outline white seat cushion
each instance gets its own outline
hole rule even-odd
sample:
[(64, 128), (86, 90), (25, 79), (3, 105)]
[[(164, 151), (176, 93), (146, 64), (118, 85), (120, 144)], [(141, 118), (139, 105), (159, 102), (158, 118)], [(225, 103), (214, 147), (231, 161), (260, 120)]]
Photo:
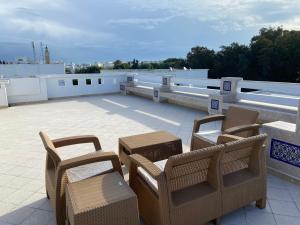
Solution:
[(208, 140), (212, 142), (213, 143), (217, 143), (218, 138), (221, 134), (222, 136), (222, 131), (220, 130), (207, 130), (203, 131), (200, 131), (196, 133), (196, 136), (199, 136)]
[[(138, 167), (137, 171), (138, 173), (156, 193), (158, 192), (158, 186), (157, 182), (154, 178), (150, 176), (150, 174), (146, 172), (143, 168), (139, 167)], [(155, 162), (153, 163), (162, 171), (164, 171), (164, 168), (166, 164), (167, 160), (166, 158), (165, 160), (163, 160)]]

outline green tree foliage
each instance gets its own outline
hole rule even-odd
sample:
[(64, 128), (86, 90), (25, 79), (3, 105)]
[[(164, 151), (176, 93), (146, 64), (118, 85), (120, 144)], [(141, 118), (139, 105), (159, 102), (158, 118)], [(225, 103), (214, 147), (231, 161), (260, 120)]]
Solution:
[(196, 46), (198, 47), (193, 47), (191, 50), (187, 55), (187, 63), (189, 66), (190, 67), (195, 69), (208, 68), (213, 68), (215, 63), (215, 58), (216, 56), (214, 51), (204, 47)]
[(160, 62), (142, 62), (140, 63), (137, 59), (133, 59), (133, 61), (126, 63), (125, 63), (120, 60), (116, 60), (114, 63), (114, 69), (168, 69), (171, 67), (177, 69), (183, 69), (183, 67), (187, 67), (188, 65), (185, 59), (177, 58), (170, 58)]
[(262, 28), (258, 34), (252, 38), (249, 45), (241, 45), (235, 42), (227, 46), (222, 46), (218, 52), (202, 46), (193, 47), (186, 57), (186, 59), (178, 58), (171, 58), (158, 62), (140, 62), (134, 58), (132, 62), (124, 63), (118, 59), (114, 63), (114, 69), (168, 69), (171, 67), (175, 69), (182, 69), (185, 67), (195, 69), (205, 68), (210, 69), (208, 74), (209, 78), (219, 78), (223, 76), (234, 76), (243, 77), (244, 79), (253, 80), (279, 81), (284, 82), (300, 82), (300, 31), (289, 31), (279, 28)]
[(222, 46), (220, 51), (214, 53), (213, 51), (203, 47), (198, 47), (192, 48), (191, 52), (187, 54), (187, 60), (192, 68), (206, 68), (210, 69), (209, 78), (219, 78), (222, 76), (238, 76), (250, 80), (261, 80), (287, 82), (300, 82), (300, 31), (287, 31), (279, 27), (277, 28), (265, 28), (261, 29), (258, 35), (252, 38), (249, 46), (233, 43), (228, 46)]
[(101, 71), (101, 67), (94, 65), (86, 67), (82, 68), (79, 68), (75, 69), (75, 73), (77, 74), (88, 73), (100, 73)]
[(233, 43), (229, 46), (221, 46), (221, 50), (215, 54), (214, 63), (213, 67), (211, 72), (217, 76), (215, 77), (228, 76), (243, 76), (244, 78), (248, 78), (249, 55), (250, 54), (249, 47), (248, 47), (244, 45), (240, 45), (237, 43)]

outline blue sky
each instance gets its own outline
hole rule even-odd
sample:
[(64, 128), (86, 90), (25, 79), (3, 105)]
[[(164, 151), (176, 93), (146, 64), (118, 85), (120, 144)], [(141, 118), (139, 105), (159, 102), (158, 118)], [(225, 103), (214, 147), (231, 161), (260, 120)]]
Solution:
[(157, 60), (172, 57), (185, 57), (190, 48), (197, 45), (201, 45), (217, 50), (222, 45), (227, 45), (233, 42), (248, 44), (252, 36), (256, 34), (261, 27), (282, 26), (286, 29), (300, 30), (300, 0), (167, 0), (72, 0), (0, 0), (0, 59), (7, 59), (12, 60), (17, 56), (32, 56), (31, 41), (35, 41), (38, 45), (41, 41), (48, 45), (53, 59), (68, 62), (83, 62), (108, 61), (117, 59), (128, 60), (135, 58), (142, 60)]

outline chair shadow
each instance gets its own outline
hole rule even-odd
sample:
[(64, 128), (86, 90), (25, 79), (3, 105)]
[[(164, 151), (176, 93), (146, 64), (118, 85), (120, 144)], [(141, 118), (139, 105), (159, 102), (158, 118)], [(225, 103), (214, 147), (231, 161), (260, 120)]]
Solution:
[[(4, 214), (4, 213), (0, 215), (0, 224), (9, 224), (36, 225), (55, 225), (55, 223), (53, 211), (51, 207), (50, 202), (46, 197), (46, 194), (45, 197), (25, 205), (14, 207), (12, 207), (9, 211), (9, 208), (7, 208), (7, 213)], [(10, 205), (7, 202), (7, 206)]]

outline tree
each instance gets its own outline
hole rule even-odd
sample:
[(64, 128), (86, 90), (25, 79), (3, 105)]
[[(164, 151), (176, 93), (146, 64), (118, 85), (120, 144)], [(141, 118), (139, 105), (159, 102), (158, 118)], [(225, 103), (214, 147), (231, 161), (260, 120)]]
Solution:
[(92, 65), (92, 66), (85, 67), (83, 68), (79, 68), (75, 69), (75, 73), (77, 74), (88, 73), (100, 73), (101, 71), (101, 67), (100, 67), (96, 65)]
[(215, 59), (215, 64), (211, 72), (214, 76), (214, 78), (222, 76), (231, 76), (248, 78), (249, 56), (250, 52), (248, 47), (244, 45), (240, 45), (237, 43), (233, 43), (229, 46), (221, 46), (221, 50), (216, 54)]
[(187, 55), (187, 62), (188, 66), (194, 69), (200, 69), (204, 68), (211, 69), (214, 67), (215, 61), (215, 54), (214, 50), (211, 50), (205, 47), (197, 46), (195, 47), (193, 47), (189, 53)]
[(139, 61), (135, 59), (133, 59), (131, 67), (133, 69), (138, 69), (139, 67)]

